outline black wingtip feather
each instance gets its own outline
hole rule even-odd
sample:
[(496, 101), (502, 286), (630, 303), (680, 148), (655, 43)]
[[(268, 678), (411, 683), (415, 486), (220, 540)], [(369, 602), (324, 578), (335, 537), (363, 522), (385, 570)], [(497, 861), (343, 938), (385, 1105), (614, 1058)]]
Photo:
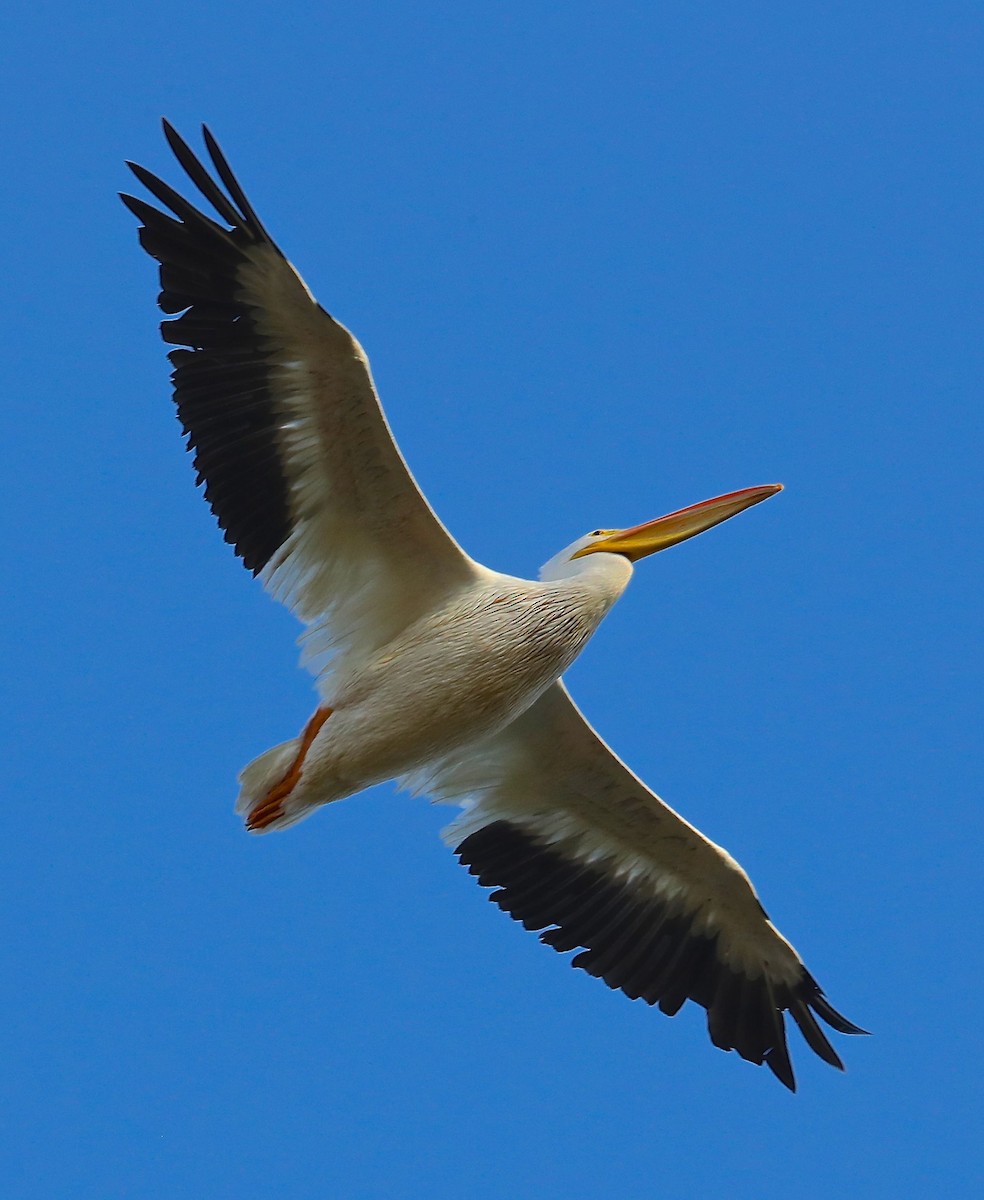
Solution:
[(206, 124), (202, 124), (202, 134), (209, 154), (222, 182), (225, 186), (234, 202), (245, 216), (247, 223), (260, 238), (274, 244), (272, 239), (260, 220), (238, 181), (217, 141)]
[(772, 1045), (765, 1055), (764, 1062), (780, 1082), (792, 1092), (796, 1092), (796, 1083), (789, 1055), (782, 1007), (777, 1001), (773, 984), (766, 975), (764, 980), (772, 1029)]
[(791, 1092), (795, 1094), (797, 1090), (797, 1085), (785, 1041), (781, 1048), (775, 1047), (767, 1053), (763, 1061), (775, 1077), (781, 1083)]
[(804, 979), (804, 997), (811, 1008), (828, 1024), (838, 1032), (848, 1035), (870, 1036), (870, 1032), (848, 1020), (832, 1006), (814, 979), (807, 973)]
[(124, 192), (119, 192), (118, 195), (120, 200), (137, 219), (145, 223), (146, 219), (146, 213), (148, 209), (156, 212), (150, 205), (136, 197)]
[(843, 1063), (832, 1046), (813, 1016), (807, 1004), (802, 997), (796, 997), (789, 1007), (789, 1011), (811, 1049), (824, 1061), (839, 1070), (844, 1070)]
[(208, 173), (205, 167), (173, 126), (164, 118), (162, 124), (166, 140), (179, 163), (191, 180), (220, 216), (231, 226), (235, 227), (244, 224), (244, 215), (238, 212)]

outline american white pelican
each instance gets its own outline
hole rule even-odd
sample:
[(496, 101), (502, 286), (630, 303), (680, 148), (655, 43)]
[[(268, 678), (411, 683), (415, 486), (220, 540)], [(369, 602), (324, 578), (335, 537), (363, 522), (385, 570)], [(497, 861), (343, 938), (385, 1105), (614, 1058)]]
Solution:
[(246, 566), (305, 623), (302, 660), (316, 675), (320, 704), (299, 736), (262, 754), (242, 771), (237, 809), (252, 832), (286, 828), (319, 807), (386, 780), (464, 809), (443, 836), (498, 905), (559, 952), (583, 948), (571, 963), (672, 1016), (689, 998), (706, 1008), (712, 1042), (770, 1070), (794, 1091), (783, 1016), (789, 1011), (814, 1053), (836, 1068), (843, 1065), (813, 1014), (846, 1035), (864, 1032), (834, 1010), (790, 943), (774, 928), (739, 863), (665, 805), (614, 755), (577, 710), (560, 679), (630, 581), (634, 561), (697, 534), (780, 491), (780, 484), (742, 489), (631, 528), (590, 532), (550, 559), (534, 582), (491, 571), (464, 554), (421, 495), (389, 431), (362, 347), (317, 302), (260, 222), (207, 128), (203, 136), (218, 182), (166, 121), (164, 131), (177, 160), (220, 219), (218, 224), (145, 169), (129, 163), (137, 178), (173, 215), (129, 195), (121, 197), (141, 222), (140, 243), (161, 265), (160, 308), (170, 316), (160, 327), (171, 352), (175, 401), (210, 508)]

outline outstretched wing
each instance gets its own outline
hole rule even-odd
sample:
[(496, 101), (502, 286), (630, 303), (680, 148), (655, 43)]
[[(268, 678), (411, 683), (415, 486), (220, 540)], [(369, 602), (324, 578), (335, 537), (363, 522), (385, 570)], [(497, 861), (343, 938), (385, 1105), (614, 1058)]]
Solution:
[(213, 220), (144, 168), (129, 164), (138, 179), (171, 213), (126, 194), (121, 198), (141, 222), (140, 243), (161, 265), (160, 307), (170, 317), (161, 324), (164, 341), (183, 348), (172, 350), (174, 397), (206, 497), (226, 536), (246, 565), (307, 624), (305, 660), (318, 672), (332, 655), (352, 649), (368, 653), (473, 578), (477, 568), (451, 538), (418, 489), (394, 441), (378, 401), (365, 354), (351, 334), (320, 307), (260, 222), (209, 130), (202, 131), (217, 181), (166, 121), (164, 133), (180, 165), (221, 220)]
[(590, 727), (558, 681), (518, 720), (456, 761), (446, 760), (428, 775), (405, 780), (408, 785), (466, 809), (443, 835), (481, 885), (498, 888), (489, 898), (559, 951), (584, 947), (571, 963), (673, 1016), (688, 998), (707, 1008), (711, 1042), (754, 1063), (765, 1064), (792, 1091), (795, 1083), (786, 1043), (785, 1012), (790, 1013), (811, 1048), (828, 1064), (844, 1069), (814, 1014), (841, 1033), (863, 1033), (831, 1006), (797, 954), (769, 920), (746, 874), (737, 862), (669, 808), (627, 769)]

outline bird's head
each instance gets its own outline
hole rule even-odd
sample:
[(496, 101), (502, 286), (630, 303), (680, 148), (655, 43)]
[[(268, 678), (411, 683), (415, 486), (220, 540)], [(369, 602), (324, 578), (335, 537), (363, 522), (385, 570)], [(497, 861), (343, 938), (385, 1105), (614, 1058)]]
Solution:
[(560, 578), (574, 573), (570, 564), (597, 553), (618, 555), (632, 563), (644, 557), (674, 545), (707, 530), (782, 490), (781, 483), (747, 488), (712, 498), (639, 525), (623, 529), (597, 529), (581, 537), (544, 566), (541, 579)]

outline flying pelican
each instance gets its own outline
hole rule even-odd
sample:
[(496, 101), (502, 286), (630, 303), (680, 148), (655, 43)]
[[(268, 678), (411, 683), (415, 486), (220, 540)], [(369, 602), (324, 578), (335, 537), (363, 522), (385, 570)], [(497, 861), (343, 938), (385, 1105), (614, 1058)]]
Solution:
[(316, 675), (320, 704), (299, 736), (262, 754), (242, 771), (237, 809), (252, 833), (284, 829), (324, 805), (386, 780), (464, 809), (442, 836), (498, 906), (559, 952), (582, 948), (571, 964), (673, 1016), (689, 998), (706, 1009), (711, 1042), (769, 1070), (791, 1091), (796, 1089), (784, 1031), (788, 1011), (813, 1051), (833, 1067), (844, 1068), (814, 1014), (843, 1034), (864, 1033), (833, 1008), (791, 944), (774, 928), (741, 865), (661, 801), (611, 751), (574, 706), (561, 678), (630, 581), (635, 561), (704, 531), (782, 490), (779, 484), (744, 488), (627, 529), (594, 529), (550, 559), (533, 582), (492, 571), (464, 554), (420, 493), (391, 435), (360, 343), (322, 308), (262, 225), (208, 128), (202, 134), (217, 180), (165, 120), (163, 132), (180, 165), (221, 220), (216, 222), (139, 164), (127, 164), (170, 215), (129, 194), (121, 198), (140, 221), (140, 245), (160, 263), (162, 336), (172, 346), (174, 399), (209, 506), (246, 567), (304, 623), (302, 662)]

